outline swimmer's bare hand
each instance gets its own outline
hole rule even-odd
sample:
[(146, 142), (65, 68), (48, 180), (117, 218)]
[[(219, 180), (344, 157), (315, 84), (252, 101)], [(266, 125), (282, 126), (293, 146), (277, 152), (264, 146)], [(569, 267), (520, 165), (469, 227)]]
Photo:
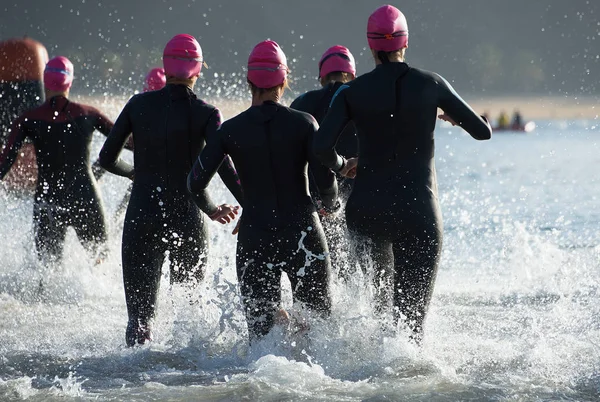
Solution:
[(217, 221), (222, 224), (226, 224), (234, 220), (239, 210), (239, 206), (234, 206), (227, 204), (223, 204), (218, 206), (216, 211), (208, 217), (213, 221)]
[(239, 232), (240, 227), (241, 223), (241, 218), (237, 223), (233, 231), (232, 230), (232, 235), (237, 235)]
[(358, 158), (354, 157), (347, 160), (345, 165), (342, 170), (339, 171), (339, 174), (345, 177), (353, 179), (356, 175), (357, 166), (358, 162)]
[(451, 125), (456, 126), (457, 124), (451, 117), (444, 113), (445, 114), (442, 114), (438, 115), (438, 118), (442, 120), (450, 123)]

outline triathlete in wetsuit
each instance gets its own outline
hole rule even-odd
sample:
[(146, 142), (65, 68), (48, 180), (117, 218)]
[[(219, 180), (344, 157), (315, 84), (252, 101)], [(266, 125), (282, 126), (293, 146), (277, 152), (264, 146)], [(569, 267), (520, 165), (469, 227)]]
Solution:
[[(133, 179), (133, 187), (125, 218), (122, 243), (123, 278), (129, 318), (126, 334), (127, 345), (142, 344), (151, 339), (149, 323), (154, 316), (158, 290), (165, 253), (169, 252), (171, 282), (200, 281), (203, 277), (208, 246), (207, 223), (187, 192), (187, 175), (204, 145), (208, 133), (216, 131), (221, 123), (220, 113), (216, 108), (196, 98), (192, 89), (200, 73), (203, 61), (200, 45), (191, 35), (177, 35), (167, 43), (163, 53), (163, 61), (168, 83), (163, 89), (139, 94), (132, 97), (119, 116), (100, 154), (100, 162), (107, 171)], [(237, 198), (242, 198), (235, 171), (229, 163), (224, 163), (219, 172), (225, 183)], [(117, 158), (130, 135), (134, 136), (134, 167)]]
[(294, 300), (303, 303), (309, 308), (326, 315), (330, 309), (329, 282), (330, 265), (324, 233), (308, 191), (307, 162), (311, 167), (325, 207), (332, 207), (336, 204), (337, 190), (334, 174), (318, 162), (312, 153), (312, 138), (318, 127), (316, 121), (308, 114), (287, 108), (277, 103), (283, 93), (288, 70), (285, 55), (274, 41), (266, 41), (258, 44), (251, 53), (248, 63), (248, 80), (253, 96), (252, 107), (223, 124), (215, 137), (209, 140), (188, 178), (188, 186), (200, 208), (215, 221), (231, 214), (230, 209), (216, 206), (209, 198), (206, 189), (212, 177), (226, 155), (230, 155), (238, 170), (244, 194), (243, 213), (240, 225), (237, 249), (237, 273), (251, 341), (268, 333), (274, 324), (274, 318), (280, 307), (281, 296), (280, 281), (282, 271), (287, 274), (292, 286)]
[[(355, 60), (350, 51), (345, 47), (337, 45), (330, 48), (324, 53), (319, 62), (319, 77), (322, 88), (305, 93), (293, 101), (289, 107), (311, 114), (320, 125), (328, 111), (333, 96), (342, 85), (354, 79), (356, 74)], [(354, 126), (351, 121), (344, 130), (338, 141), (336, 148), (339, 154), (346, 158), (356, 157), (358, 153), (358, 142)], [(346, 200), (351, 191), (353, 179), (348, 178), (338, 175), (338, 187), (340, 198)], [(309, 170), (310, 188), (313, 199), (317, 194), (310, 168)]]
[(95, 253), (107, 239), (106, 226), (99, 193), (89, 164), (90, 148), (93, 134), (96, 129), (107, 136), (112, 127), (112, 122), (93, 107), (78, 104), (67, 99), (73, 78), (73, 65), (67, 58), (60, 56), (48, 61), (44, 74), (44, 82), (46, 90), (46, 100), (44, 104), (23, 114), (13, 125), (5, 148), (0, 157), (0, 178), (4, 178), (15, 160), (21, 146), (26, 138), (31, 139), (35, 148), (38, 168), (38, 179), (34, 202), (34, 227), (36, 246), (40, 259), (44, 262), (59, 261), (62, 255), (67, 227), (72, 226), (75, 230), (79, 239), (88, 251)]
[[(322, 88), (318, 90), (309, 91), (296, 99), (289, 107), (311, 114), (320, 125), (329, 109), (333, 96), (342, 85), (354, 79), (356, 75), (355, 59), (347, 48), (338, 45), (330, 48), (324, 53), (319, 62), (319, 77)], [(346, 278), (349, 274), (347, 258), (350, 252), (343, 214), (335, 214), (321, 219), (329, 248), (332, 265), (339, 277)], [(336, 144), (337, 151), (346, 159), (358, 156), (358, 141), (354, 124), (349, 122)], [(336, 178), (338, 183), (339, 198), (345, 202), (350, 194), (352, 187), (353, 179), (342, 176), (338, 174)], [(309, 187), (311, 195), (319, 207), (321, 203), (311, 170), (309, 167)]]
[(374, 261), (375, 279), (381, 298), (386, 301), (393, 297), (395, 323), (402, 317), (414, 332), (413, 336), (417, 341), (422, 337), (423, 323), (432, 293), (442, 245), (442, 219), (438, 202), (436, 176), (434, 164), (434, 135), (437, 107), (446, 113), (439, 117), (457, 124), (479, 141), (491, 138), (490, 124), (475, 113), (440, 75), (410, 67), (403, 62), (408, 40), (406, 18), (397, 8), (388, 5), (378, 8), (369, 18), (367, 37), (377, 64), (375, 69), (339, 89), (329, 113), (315, 138), (315, 151), (323, 163), (336, 171), (346, 174), (356, 166), (356, 160), (345, 160), (335, 150), (336, 140), (349, 121), (354, 121), (358, 132), (360, 153), (354, 187), (345, 208), (348, 228), (370, 244), (370, 258)]
[[(144, 92), (154, 91), (162, 89), (166, 84), (166, 79), (165, 72), (163, 68), (152, 68), (148, 73), (145, 78), (143, 89)], [(121, 201), (117, 207), (115, 215), (118, 219), (126, 210), (130, 199), (131, 193), (133, 187), (133, 183), (131, 183), (126, 191), (126, 193)]]
[[(41, 105), (45, 99), (43, 80), (43, 74), (48, 58), (47, 50), (41, 43), (26, 37), (0, 41), (0, 152), (4, 146), (10, 131), (11, 124), (20, 116), (28, 110)], [(35, 159), (35, 149), (29, 140), (22, 147), (9, 173), (3, 180), (7, 184), (7, 188), (33, 194), (36, 188), (37, 166)]]
[(44, 45), (30, 38), (25, 37), (0, 41), (0, 144), (4, 144), (11, 124), (26, 111), (42, 104), (44, 100), (43, 72), (48, 61), (48, 55)]

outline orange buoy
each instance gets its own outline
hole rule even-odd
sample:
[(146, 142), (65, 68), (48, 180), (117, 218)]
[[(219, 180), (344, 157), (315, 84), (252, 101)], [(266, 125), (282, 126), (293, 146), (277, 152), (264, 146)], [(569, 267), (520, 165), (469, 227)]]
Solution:
[[(43, 103), (44, 99), (43, 74), (45, 66), (48, 61), (48, 54), (46, 49), (41, 43), (29, 38), (25, 37), (5, 40), (0, 42), (0, 149), (4, 146), (11, 125), (22, 113)], [(5, 178), (12, 188), (31, 190), (35, 188), (37, 177), (37, 167), (34, 148), (32, 144), (28, 143), (22, 147), (18, 157), (10, 172)]]

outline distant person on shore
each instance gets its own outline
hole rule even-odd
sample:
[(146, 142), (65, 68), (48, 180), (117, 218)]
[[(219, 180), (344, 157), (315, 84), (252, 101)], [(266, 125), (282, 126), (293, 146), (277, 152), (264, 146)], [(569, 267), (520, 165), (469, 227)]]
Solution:
[[(491, 138), (491, 127), (485, 119), (475, 113), (457, 94), (447, 81), (437, 74), (411, 67), (404, 61), (408, 42), (408, 30), (405, 16), (395, 7), (385, 4), (368, 17), (367, 37), (376, 66), (374, 70), (341, 87), (333, 99), (331, 108), (315, 138), (315, 152), (324, 165), (345, 176), (357, 176), (346, 206), (346, 218), (349, 229), (357, 239), (358, 251), (364, 253), (362, 264), (371, 265), (377, 294), (376, 312), (382, 315), (382, 319), (391, 318), (392, 329), (401, 319), (412, 331), (411, 337), (418, 343), (423, 335), (423, 326), (432, 294), (441, 252), (443, 228), (437, 193), (437, 184), (434, 160), (434, 131), (437, 117), (461, 127), (477, 140), (485, 140)], [(347, 160), (336, 152), (336, 141), (350, 121), (354, 122), (358, 133), (360, 158)], [(438, 108), (445, 113), (436, 117)]]
[[(133, 187), (124, 222), (122, 245), (123, 278), (129, 319), (126, 331), (126, 342), (129, 347), (151, 341), (151, 321), (154, 317), (163, 263), (168, 251), (170, 263), (170, 282), (196, 284), (203, 279), (208, 249), (208, 224), (187, 191), (187, 175), (209, 136), (216, 132), (222, 122), (219, 110), (196, 97), (192, 90), (200, 74), (203, 61), (200, 44), (191, 35), (181, 34), (172, 38), (164, 47), (163, 62), (167, 83), (163, 89), (141, 93), (132, 97), (119, 116), (100, 153), (100, 162), (108, 172), (133, 179)], [(242, 195), (235, 170), (228, 159), (220, 165), (219, 174), (234, 196), (240, 201)], [(131, 134), (133, 138), (135, 165), (131, 165), (119, 159), (119, 154)]]
[(502, 129), (508, 129), (509, 127), (509, 123), (510, 123), (508, 115), (505, 111), (501, 111), (497, 121), (497, 128)]
[(229, 221), (232, 216), (228, 205), (215, 206), (206, 189), (211, 179), (226, 155), (231, 156), (238, 170), (244, 195), (243, 212), (240, 223), (236, 257), (237, 275), (251, 343), (268, 333), (279, 316), (288, 316), (281, 308), (281, 274), (286, 273), (291, 284), (294, 300), (325, 316), (329, 314), (331, 305), (329, 292), (330, 262), (324, 233), (308, 190), (307, 165), (311, 168), (325, 211), (331, 212), (337, 206), (337, 186), (333, 172), (320, 164), (313, 154), (313, 138), (319, 126), (311, 115), (282, 106), (279, 102), (286, 88), (288, 69), (285, 55), (276, 42), (264, 41), (255, 46), (249, 57), (247, 78), (252, 96), (252, 106), (237, 116), (225, 122), (203, 151), (188, 178), (188, 187), (201, 209), (213, 220)]
[(73, 227), (81, 243), (100, 262), (107, 254), (106, 242), (107, 236), (105, 220), (100, 196), (90, 163), (90, 151), (93, 133), (97, 130), (107, 136), (113, 126), (112, 122), (95, 108), (73, 102), (68, 99), (71, 85), (73, 81), (73, 65), (66, 57), (58, 56), (48, 61), (43, 74), (46, 101), (40, 106), (26, 112), (14, 122), (4, 150), (0, 156), (0, 178), (4, 178), (14, 162), (25, 139), (29, 138), (33, 143), (36, 153), (38, 172), (37, 188), (35, 194), (33, 212), (35, 242), (39, 258), (44, 263), (58, 262), (62, 259), (66, 231), (69, 226)]
[(513, 114), (512, 123), (512, 128), (515, 129), (519, 129), (523, 128), (524, 125), (522, 116), (518, 109), (516, 109)]

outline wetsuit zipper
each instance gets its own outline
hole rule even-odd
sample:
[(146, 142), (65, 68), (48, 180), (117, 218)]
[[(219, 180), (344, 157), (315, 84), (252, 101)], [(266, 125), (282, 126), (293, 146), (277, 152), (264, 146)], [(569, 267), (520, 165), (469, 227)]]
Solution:
[(164, 139), (165, 147), (165, 161), (166, 166), (163, 172), (165, 172), (164, 184), (166, 188), (170, 188), (169, 178), (168, 171), (168, 154), (169, 156), (168, 141), (169, 134), (168, 128), (170, 113), (171, 105), (173, 101), (171, 88), (168, 89), (169, 101), (167, 104), (167, 115), (165, 121), (165, 129), (164, 133), (165, 133)]
[(392, 133), (396, 140), (396, 144), (394, 148), (394, 153), (392, 157), (394, 161), (398, 159), (399, 148), (402, 141), (402, 136), (395, 130), (399, 127), (402, 127), (401, 122), (401, 118), (400, 114), (401, 108), (401, 84), (403, 79), (407, 74), (410, 70), (410, 66), (398, 77), (395, 84), (396, 90), (396, 98), (393, 117), (392, 122)]
[(275, 198), (276, 210), (275, 212), (277, 217), (279, 214), (280, 208), (278, 196), (277, 186), (275, 176), (276, 171), (273, 162), (271, 136), (271, 127), (272, 120), (268, 120), (265, 125), (265, 134), (267, 142), (267, 150), (271, 173), (271, 177), (273, 185)]

